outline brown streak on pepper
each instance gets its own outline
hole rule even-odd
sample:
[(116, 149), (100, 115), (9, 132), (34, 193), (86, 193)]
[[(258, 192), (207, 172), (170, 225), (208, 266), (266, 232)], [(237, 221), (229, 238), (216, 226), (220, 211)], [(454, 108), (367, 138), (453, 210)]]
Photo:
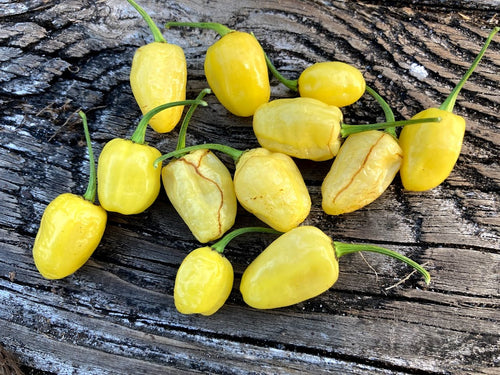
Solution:
[(353, 175), (345, 187), (342, 188), (335, 196), (332, 200), (332, 202), (336, 202), (335, 201), (339, 196), (342, 193), (351, 185), (355, 178), (363, 169), (367, 162), (373, 150), (376, 146), (381, 140), (384, 136), (384, 132), (383, 134), (382, 132), (379, 138), (371, 147), (357, 172), (353, 174)]
[(219, 207), (217, 216), (218, 218), (218, 227), (219, 227), (218, 231), (219, 235), (222, 232), (221, 213), (223, 205), (224, 200), (223, 197), (223, 192), (221, 188), (216, 182), (212, 180), (200, 173), (199, 168), (201, 164), (203, 158), (210, 153), (210, 150), (205, 150), (204, 154), (201, 156), (199, 160), (197, 165), (189, 161), (188, 161), (183, 157), (179, 159), (178, 160), (192, 166), (197, 174), (202, 178), (208, 181), (213, 183), (216, 186), (220, 193), (221, 197), (221, 202)]

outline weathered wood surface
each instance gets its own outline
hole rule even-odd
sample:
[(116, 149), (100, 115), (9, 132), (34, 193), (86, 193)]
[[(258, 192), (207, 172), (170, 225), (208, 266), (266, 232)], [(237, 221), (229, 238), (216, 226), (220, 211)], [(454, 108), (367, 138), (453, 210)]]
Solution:
[[(31, 248), (44, 207), (61, 192), (84, 193), (88, 176), (88, 161), (81, 125), (74, 113), (80, 107), (88, 113), (95, 153), (112, 137), (129, 137), (140, 116), (128, 84), (129, 63), (136, 48), (152, 40), (145, 23), (124, 0), (36, 0), (24, 1), (0, 1), (0, 149), (0, 344), (15, 354), (30, 373), (85, 374), (210, 373), (493, 374), (500, 372), (500, 241), (499, 198), (500, 48), (498, 37), (459, 97), (455, 112), (467, 118), (467, 129), (462, 154), (449, 180), (430, 192), (414, 193), (404, 191), (398, 178), (381, 198), (363, 210), (339, 217), (327, 217), (320, 208), (320, 185), (330, 163), (299, 162), (313, 199), (313, 209), (306, 223), (316, 225), (338, 240), (377, 243), (401, 252), (428, 266), (433, 278), (429, 287), (399, 263), (369, 254), (342, 257), (339, 282), (328, 292), (308, 302), (274, 311), (257, 311), (245, 306), (237, 289), (243, 268), (270, 242), (271, 236), (244, 236), (233, 241), (226, 252), (236, 271), (234, 289), (225, 307), (211, 317), (179, 315), (174, 308), (172, 293), (177, 268), (187, 252), (199, 246), (170, 205), (164, 192), (145, 214), (127, 217), (111, 213), (103, 241), (86, 266), (63, 281), (44, 281), (32, 263)], [(472, 61), (491, 28), (499, 23), (499, 1), (291, 1), (141, 1), (160, 26), (167, 20), (194, 21), (218, 21), (236, 29), (254, 32), (280, 70), (293, 79), (312, 62), (335, 59), (350, 62), (362, 70), (368, 82), (388, 100), (401, 120), (427, 107), (439, 105)], [(251, 120), (231, 116), (209, 95), (210, 106), (196, 111), (188, 134), (188, 144), (214, 141), (242, 148), (257, 146), (251, 131)], [(217, 37), (209, 30), (173, 29), (164, 33), (168, 40), (185, 48), (189, 69), (188, 96), (193, 98), (206, 84), (203, 74), (204, 51)], [(365, 98), (344, 112), (347, 123), (382, 121), (382, 112), (369, 98)], [(147, 140), (164, 152), (174, 149), (178, 130), (166, 135), (147, 133)], [(236, 227), (258, 224), (257, 220), (240, 210)], [(273, 80), (273, 97), (291, 96), (290, 92)]]

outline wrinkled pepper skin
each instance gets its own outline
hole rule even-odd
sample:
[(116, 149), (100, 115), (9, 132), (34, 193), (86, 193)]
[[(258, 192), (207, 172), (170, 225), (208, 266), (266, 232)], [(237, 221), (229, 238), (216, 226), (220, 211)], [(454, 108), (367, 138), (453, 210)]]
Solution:
[(422, 191), (429, 190), (441, 184), (451, 173), (460, 154), (466, 126), (465, 120), (461, 117), (450, 112), (436, 108), (429, 108), (417, 114), (413, 118), (441, 117), (441, 123), (425, 123), (407, 126), (403, 128), (400, 134), (399, 141), (404, 156), (400, 171), (400, 175), (404, 189), (411, 191)]
[(365, 206), (377, 199), (387, 188), (393, 180), (401, 165), (403, 157), (403, 153), (396, 139), (389, 133), (373, 130), (348, 136), (334, 160), (331, 168), (324, 180), (321, 188), (322, 196), (322, 208), (328, 215), (337, 215), (352, 212)]
[(192, 152), (166, 165), (162, 171), (162, 182), (168, 197), (176, 210), (199, 242), (204, 243), (220, 238), (224, 233), (232, 227), (235, 221), (237, 209), (237, 202), (232, 178), (227, 168), (215, 154), (205, 149), (201, 149)]
[(45, 209), (33, 247), (33, 256), (36, 267), (42, 276), (48, 279), (60, 279), (72, 274), (85, 264), (99, 244), (104, 233), (107, 219), (107, 214), (105, 210), (80, 196), (69, 193), (64, 193), (55, 198)]
[[(143, 114), (162, 104), (178, 101), (185, 100), (186, 96), (187, 68), (186, 59), (182, 48), (176, 45), (160, 42), (153, 42), (139, 48), (134, 55), (132, 62), (130, 74), (130, 83), (133, 94)], [(150, 120), (149, 125), (158, 133), (170, 132), (178, 123), (183, 113), (183, 106), (176, 106), (163, 111), (157, 114)]]
[(260, 309), (270, 309), (288, 306), (310, 299), (326, 291), (337, 281), (339, 270), (334, 248), (331, 239), (318, 228), (310, 226), (300, 226), (289, 231), (279, 237), (268, 246), (247, 268), (243, 273), (240, 285), (240, 291), (244, 300), (249, 306)]
[(139, 144), (127, 139), (115, 138), (107, 143), (102, 150), (99, 157), (97, 171), (99, 203), (108, 211), (116, 212), (126, 215), (137, 214), (146, 210), (156, 199), (159, 193), (161, 185), (161, 168), (154, 168), (153, 163), (161, 154), (156, 148), (143, 144)]
[(207, 49), (204, 67), (206, 79), (213, 92), (222, 105), (230, 112), (237, 116), (246, 117), (253, 115), (258, 106), (268, 101), (270, 97), (270, 86), (267, 66), (263, 49), (253, 35), (244, 32), (232, 31), (221, 38)]
[(354, 103), (364, 94), (366, 86), (365, 80), (361, 72), (353, 66), (342, 62), (333, 61), (321, 62), (311, 65), (302, 72), (298, 80), (298, 86), (299, 94), (303, 97), (307, 97), (314, 98), (332, 106), (344, 107)]
[(194, 314), (211, 315), (221, 308), (229, 296), (232, 289), (234, 276), (232, 265), (224, 256), (211, 248), (207, 246), (194, 250), (184, 259), (179, 268), (176, 277), (174, 289), (174, 302), (178, 311), (183, 314)]
[(255, 113), (253, 120), (253, 129), (259, 143), (263, 147), (272, 151), (284, 153), (293, 157), (318, 161), (332, 159), (337, 153), (341, 144), (340, 132), (343, 115), (338, 107), (328, 105), (316, 99), (299, 97), (273, 100), (260, 106)]
[(310, 212), (311, 202), (309, 193), (302, 176), (298, 168), (291, 157), (281, 153), (275, 153), (263, 148), (256, 148), (243, 153), (236, 165), (234, 177), (234, 184), (237, 199), (244, 208), (274, 229), (283, 232), (290, 230), (303, 222)]

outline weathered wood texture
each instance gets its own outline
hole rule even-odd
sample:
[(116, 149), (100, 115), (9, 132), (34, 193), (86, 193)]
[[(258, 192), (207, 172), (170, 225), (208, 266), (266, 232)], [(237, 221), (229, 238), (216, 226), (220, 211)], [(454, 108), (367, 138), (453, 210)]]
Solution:
[[(234, 289), (225, 307), (211, 317), (183, 316), (174, 309), (172, 293), (177, 268), (187, 252), (199, 246), (175, 212), (164, 192), (145, 214), (127, 217), (111, 213), (103, 241), (88, 263), (74, 275), (59, 281), (44, 281), (32, 262), (31, 249), (45, 205), (62, 192), (84, 193), (88, 176), (88, 160), (81, 125), (74, 113), (80, 107), (88, 113), (95, 153), (112, 137), (129, 137), (140, 116), (127, 80), (134, 49), (153, 40), (144, 22), (125, 0), (34, 0), (0, 2), (0, 152), (0, 344), (17, 355), (27, 371), (68, 374), (225, 373), (457, 374), (498, 374), (500, 367), (500, 240), (499, 201), (500, 45), (497, 37), (461, 94), (454, 110), (468, 120), (462, 154), (451, 176), (438, 188), (422, 193), (405, 192), (398, 178), (380, 199), (356, 213), (330, 218), (320, 208), (320, 184), (331, 163), (298, 162), (311, 192), (314, 207), (306, 223), (316, 225), (338, 240), (382, 244), (427, 265), (434, 279), (429, 287), (400, 263), (369, 254), (342, 257), (340, 279), (330, 291), (306, 303), (273, 311), (257, 311), (245, 306), (237, 289), (243, 268), (272, 240), (272, 236), (243, 236), (230, 243), (227, 254), (236, 271)], [(160, 26), (166, 21), (218, 21), (238, 30), (253, 31), (279, 69), (292, 79), (313, 62), (335, 59), (352, 63), (365, 73), (366, 80), (388, 100), (401, 120), (427, 107), (439, 105), (470, 64), (491, 28), (499, 23), (499, 1), (283, 1), (141, 1)], [(249, 120), (231, 116), (209, 95), (210, 107), (197, 110), (191, 122), (187, 144), (214, 141), (242, 148), (257, 146)], [(173, 29), (163, 32), (168, 40), (185, 48), (189, 68), (188, 97), (194, 97), (206, 84), (203, 74), (204, 51), (218, 37), (209, 30)], [(369, 97), (344, 110), (346, 123), (382, 121), (383, 113)], [(164, 152), (174, 149), (177, 132), (166, 135), (147, 133), (147, 140)], [(236, 227), (259, 223), (256, 219), (240, 210)], [(293, 95), (273, 80), (273, 98)]]

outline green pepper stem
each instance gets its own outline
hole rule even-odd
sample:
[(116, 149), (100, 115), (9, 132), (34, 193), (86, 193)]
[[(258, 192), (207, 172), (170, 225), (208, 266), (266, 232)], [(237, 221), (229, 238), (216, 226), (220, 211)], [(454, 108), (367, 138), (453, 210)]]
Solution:
[(93, 203), (95, 202), (97, 182), (96, 181), (96, 172), (94, 155), (92, 147), (87, 121), (87, 117), (83, 111), (78, 112), (82, 119), (84, 130), (87, 147), (89, 155), (89, 166), (90, 172), (88, 185), (86, 191), (83, 196), (83, 198)]
[(271, 228), (263, 227), (246, 227), (244, 228), (240, 228), (232, 231), (227, 234), (221, 239), (211, 246), (212, 249), (222, 254), (224, 251), (228, 243), (236, 237), (242, 234), (254, 232), (265, 233), (281, 234), (283, 233)]
[(167, 22), (165, 25), (166, 28), (181, 26), (182, 27), (193, 27), (197, 28), (210, 29), (215, 31), (222, 37), (234, 31), (226, 26), (222, 24), (214, 22), (177, 22), (171, 21), (173, 22)]
[(298, 92), (298, 80), (291, 80), (286, 78), (279, 72), (270, 59), (266, 53), (264, 53), (266, 63), (273, 76), (280, 82), (286, 86), (286, 87), (295, 92)]
[(209, 105), (204, 101), (194, 99), (196, 100), (188, 100), (172, 102), (163, 104), (156, 107), (151, 110), (145, 114), (139, 123), (131, 138), (134, 143), (144, 144), (145, 140), (145, 133), (149, 122), (153, 116), (162, 111), (169, 108), (177, 106), (195, 104), (205, 106)]
[[(383, 111), (385, 116), (386, 122), (393, 122), (395, 121), (395, 117), (393, 112), (390, 106), (389, 105), (375, 90), (368, 86), (366, 86), (366, 92), (367, 92), (378, 102), (381, 107)], [(396, 138), (397, 137), (395, 127), (391, 127), (393, 128), (389, 128), (385, 129), (386, 132), (390, 134), (394, 137)]]
[[(194, 112), (198, 106), (198, 103), (193, 103), (189, 108), (183, 120), (179, 131), (178, 140), (176, 148), (176, 151), (185, 147), (186, 136), (188, 125), (192, 116)], [(201, 101), (205, 95), (211, 93), (211, 90), (208, 88), (204, 88), (195, 99)]]
[(371, 130), (378, 130), (396, 127), (399, 127), (416, 124), (434, 122), (440, 122), (442, 118), (438, 117), (431, 118), (413, 119), (407, 120), (403, 120), (390, 122), (380, 123), (361, 125), (357, 125), (341, 124), (341, 128), (340, 133), (341, 137), (346, 137), (349, 135), (366, 131)]
[(344, 255), (353, 253), (358, 252), (365, 251), (377, 253), (392, 257), (401, 261), (409, 265), (422, 274), (426, 283), (429, 284), (431, 279), (429, 272), (423, 267), (414, 261), (410, 259), (403, 255), (391, 250), (381, 247), (372, 245), (356, 244), (349, 244), (338, 242), (334, 242), (335, 253), (337, 258), (339, 258)]
[(187, 147), (170, 152), (161, 156), (154, 161), (154, 166), (155, 168), (163, 161), (170, 158), (176, 157), (180, 157), (192, 151), (195, 151), (201, 149), (207, 149), (219, 151), (231, 156), (236, 163), (238, 160), (245, 151), (242, 151), (226, 145), (218, 144), (206, 143), (208, 144), (201, 144)]
[(155, 42), (159, 42), (166, 43), (166, 41), (162, 34), (160, 30), (146, 11), (133, 0), (127, 0), (139, 13), (141, 15), (148, 25), (153, 35), (154, 39)]
[(483, 56), (491, 41), (494, 36), (500, 29), (500, 27), (495, 27), (490, 33), (483, 46), (481, 50), (477, 56), (470, 67), (456, 86), (442, 104), (439, 108), (440, 109), (445, 111), (452, 112), (457, 98), (458, 94), (479, 63)]

